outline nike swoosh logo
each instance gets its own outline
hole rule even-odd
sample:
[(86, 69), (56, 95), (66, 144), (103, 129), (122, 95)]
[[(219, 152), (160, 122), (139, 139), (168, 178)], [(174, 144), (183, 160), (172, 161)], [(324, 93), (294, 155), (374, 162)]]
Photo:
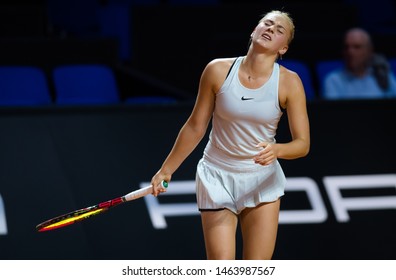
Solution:
[(247, 100), (251, 100), (255, 98), (250, 97), (246, 97), (242, 96), (241, 99), (243, 101)]

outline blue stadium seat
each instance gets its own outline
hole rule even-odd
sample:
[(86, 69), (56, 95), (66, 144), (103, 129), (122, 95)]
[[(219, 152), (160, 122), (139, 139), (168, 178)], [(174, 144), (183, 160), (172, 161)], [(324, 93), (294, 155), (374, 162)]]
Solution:
[(396, 58), (390, 58), (389, 61), (391, 69), (391, 70), (396, 77)]
[(320, 92), (321, 93), (323, 88), (325, 77), (331, 72), (342, 67), (343, 67), (343, 61), (340, 59), (337, 59), (333, 60), (326, 60), (318, 61), (316, 64), (316, 71)]
[(297, 60), (288, 59), (284, 59), (278, 61), (280, 65), (282, 65), (287, 68), (291, 70), (296, 72), (300, 77), (304, 86), (305, 91), (307, 100), (314, 100), (316, 96), (315, 94), (315, 90), (313, 85), (313, 81), (310, 69), (307, 64), (301, 61)]
[(37, 67), (31, 66), (0, 66), (0, 106), (25, 106), (48, 105), (52, 103), (52, 100), (48, 84), (47, 78), (43, 70)]
[(96, 64), (75, 64), (71, 65), (62, 65), (58, 66), (53, 69), (53, 76), (56, 96), (55, 97), (55, 103), (61, 105), (88, 105), (111, 104), (115, 104), (120, 102), (119, 94), (115, 76), (112, 69), (106, 65)]

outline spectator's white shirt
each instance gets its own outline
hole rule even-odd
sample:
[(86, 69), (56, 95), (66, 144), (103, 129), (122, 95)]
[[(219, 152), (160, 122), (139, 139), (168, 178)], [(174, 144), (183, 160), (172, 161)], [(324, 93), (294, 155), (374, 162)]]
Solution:
[(396, 79), (391, 71), (389, 74), (389, 86), (387, 90), (384, 90), (380, 88), (371, 70), (365, 77), (355, 77), (343, 68), (332, 72), (325, 78), (322, 96), (325, 99), (373, 99), (392, 98), (396, 98)]

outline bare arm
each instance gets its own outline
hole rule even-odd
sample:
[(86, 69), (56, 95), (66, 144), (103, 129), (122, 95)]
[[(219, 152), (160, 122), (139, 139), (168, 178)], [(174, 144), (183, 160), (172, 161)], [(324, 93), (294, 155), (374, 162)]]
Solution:
[(287, 159), (294, 159), (306, 156), (308, 154), (310, 147), (310, 134), (309, 121), (307, 112), (305, 92), (301, 80), (297, 74), (282, 67), (281, 72), (279, 90), (279, 98), (281, 106), (287, 110), (288, 119), (290, 132), (292, 137), (291, 141), (287, 143), (278, 143), (274, 144), (262, 143), (260, 145), (265, 148), (254, 159), (256, 163), (264, 165), (272, 163), (276, 158)]
[(225, 62), (219, 63), (216, 59), (207, 65), (201, 76), (197, 99), (191, 114), (179, 132), (174, 144), (170, 152), (157, 173), (153, 177), (151, 182), (153, 186), (155, 186), (153, 193), (156, 196), (160, 192), (165, 191), (157, 186), (163, 180), (170, 182), (173, 173), (177, 170), (182, 163), (191, 153), (196, 147), (202, 139), (206, 132), (210, 120), (212, 116), (215, 104), (215, 95), (224, 76)]

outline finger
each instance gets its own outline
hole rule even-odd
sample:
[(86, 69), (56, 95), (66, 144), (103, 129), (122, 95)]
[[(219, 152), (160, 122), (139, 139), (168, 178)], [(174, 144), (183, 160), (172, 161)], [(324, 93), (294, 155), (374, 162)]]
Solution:
[(270, 143), (266, 143), (266, 144), (263, 150), (266, 151), (267, 151), (271, 148), (271, 144)]
[(154, 181), (152, 185), (153, 187), (153, 194), (154, 196), (158, 196), (162, 191), (161, 189), (163, 188), (160, 186), (160, 183), (155, 183)]
[(264, 148), (268, 145), (267, 144), (266, 142), (261, 142), (257, 144), (256, 147), (257, 148)]
[(165, 192), (167, 191), (168, 183), (166, 180), (162, 180), (160, 184), (159, 185), (160, 190), (161, 192)]
[(153, 186), (155, 185), (155, 187), (153, 187), (153, 195), (155, 196), (159, 196), (158, 195), (167, 191), (168, 184), (167, 181), (163, 180), (161, 182), (157, 184), (153, 183)]
[(156, 197), (157, 197), (159, 193), (157, 189), (157, 187), (156, 189), (153, 185), (152, 188), (152, 195)]

